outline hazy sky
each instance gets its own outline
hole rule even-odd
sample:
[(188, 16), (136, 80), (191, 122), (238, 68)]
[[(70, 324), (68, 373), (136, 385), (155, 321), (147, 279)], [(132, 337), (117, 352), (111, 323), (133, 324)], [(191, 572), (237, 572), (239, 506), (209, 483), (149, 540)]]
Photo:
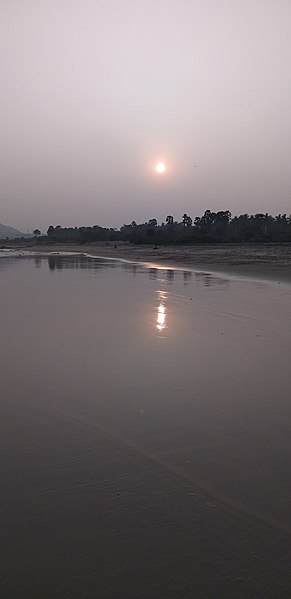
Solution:
[[(185, 211), (193, 217), (207, 210), (230, 209), (233, 214), (244, 212), (291, 212), (290, 173), (291, 142), (290, 45), (291, 0), (0, 0), (1, 143), (0, 154), (0, 222), (25, 230), (38, 227), (45, 231), (49, 224), (119, 226), (134, 219), (139, 222), (154, 217), (161, 221), (168, 213), (180, 218)], [(159, 160), (164, 160), (168, 171), (163, 175), (156, 175), (152, 166)]]

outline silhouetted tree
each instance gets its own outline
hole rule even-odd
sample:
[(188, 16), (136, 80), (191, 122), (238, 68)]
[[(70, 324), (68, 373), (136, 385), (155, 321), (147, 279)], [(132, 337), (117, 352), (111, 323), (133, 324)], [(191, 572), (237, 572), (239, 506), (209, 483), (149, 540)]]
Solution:
[(184, 227), (188, 227), (192, 226), (192, 218), (185, 213), (184, 215), (183, 213), (182, 220), (182, 224), (183, 222)]
[(150, 219), (148, 222), (149, 226), (154, 227), (158, 226), (156, 225), (158, 224), (156, 219), (154, 218), (155, 219)]
[(54, 231), (54, 228), (51, 224), (48, 228), (47, 233), (47, 234), (50, 238), (52, 236)]

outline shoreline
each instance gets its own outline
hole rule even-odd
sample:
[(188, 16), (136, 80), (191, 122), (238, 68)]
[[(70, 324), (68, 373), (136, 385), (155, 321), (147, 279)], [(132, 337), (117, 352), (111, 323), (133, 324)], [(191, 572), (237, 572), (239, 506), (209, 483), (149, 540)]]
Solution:
[(155, 250), (153, 246), (145, 245), (137, 246), (121, 242), (106, 242), (108, 243), (76, 244), (45, 244), (31, 243), (7, 245), (7, 249), (23, 250), (39, 254), (44, 254), (70, 252), (103, 258), (122, 260), (130, 262), (149, 264), (156, 267), (173, 268), (210, 272), (218, 274), (278, 282), (291, 283), (291, 244), (281, 245), (270, 244), (248, 245), (214, 245), (184, 246), (160, 246)]

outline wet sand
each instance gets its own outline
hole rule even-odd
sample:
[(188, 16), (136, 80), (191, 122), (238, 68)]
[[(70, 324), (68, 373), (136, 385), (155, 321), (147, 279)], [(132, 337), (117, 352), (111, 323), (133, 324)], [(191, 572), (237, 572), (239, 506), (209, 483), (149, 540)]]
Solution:
[(61, 252), (66, 251), (83, 252), (98, 256), (119, 258), (139, 262), (149, 262), (171, 267), (185, 267), (198, 270), (223, 273), (248, 277), (270, 280), (291, 282), (291, 244), (262, 244), (254, 245), (241, 244), (182, 246), (159, 246), (156, 251), (153, 246), (135, 245), (119, 242), (116, 249), (114, 243), (71, 244), (37, 245), (29, 243), (23, 247), (40, 252)]
[(0, 501), (1, 547), (0, 597), (18, 599), (171, 598), (290, 597), (291, 488), (290, 473), (291, 434), (290, 376), (290, 286), (164, 269), (146, 268), (134, 264), (96, 260), (80, 256), (39, 256), (23, 258), (0, 259), (1, 293), (1, 336), (0, 467), (2, 491)]

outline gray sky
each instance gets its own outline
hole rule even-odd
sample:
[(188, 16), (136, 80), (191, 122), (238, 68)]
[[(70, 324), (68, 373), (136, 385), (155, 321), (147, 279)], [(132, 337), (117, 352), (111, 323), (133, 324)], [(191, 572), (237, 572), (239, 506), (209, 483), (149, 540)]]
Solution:
[[(230, 209), (233, 214), (245, 212), (291, 212), (290, 191), (291, 124), (290, 119), (290, 40), (291, 4), (289, 0), (0, 0), (1, 143), (0, 154), (0, 221), (23, 230), (36, 227), (46, 230), (49, 224), (119, 226), (134, 219), (140, 221), (156, 217), (160, 222), (168, 213), (180, 218), (185, 211), (193, 217), (207, 210)], [(159, 160), (164, 160), (168, 168), (164, 175), (156, 175), (152, 166)]]

